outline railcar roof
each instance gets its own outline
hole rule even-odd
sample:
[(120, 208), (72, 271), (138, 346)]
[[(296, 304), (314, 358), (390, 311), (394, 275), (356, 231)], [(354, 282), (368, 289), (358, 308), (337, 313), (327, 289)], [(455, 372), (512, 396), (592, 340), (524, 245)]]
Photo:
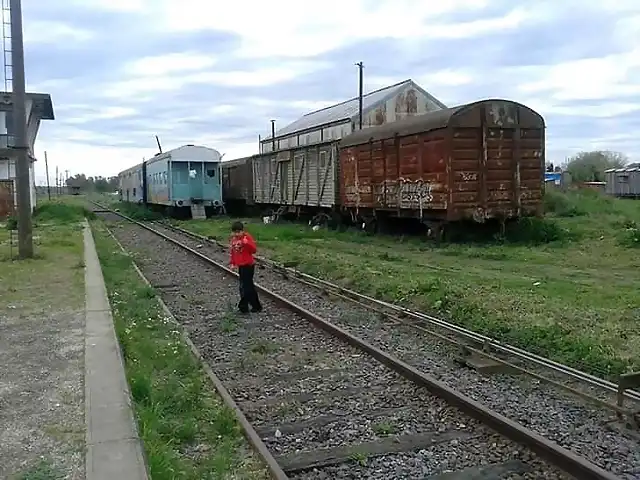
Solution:
[[(460, 113), (466, 110), (484, 103), (499, 102), (506, 103), (533, 111), (528, 107), (513, 101), (502, 99), (487, 99), (436, 111), (414, 116), (379, 126), (367, 128), (354, 132), (340, 140), (340, 147), (346, 147), (394, 137), (395, 136), (405, 136), (429, 131), (447, 127), (451, 119)], [(540, 119), (544, 127), (544, 121), (540, 115), (535, 112)]]

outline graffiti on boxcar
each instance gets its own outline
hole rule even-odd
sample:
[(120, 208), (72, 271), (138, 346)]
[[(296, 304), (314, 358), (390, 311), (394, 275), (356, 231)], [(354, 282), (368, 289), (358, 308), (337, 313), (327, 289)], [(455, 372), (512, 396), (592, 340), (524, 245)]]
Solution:
[(432, 184), (421, 179), (413, 181), (400, 178), (400, 206), (403, 208), (411, 208), (417, 206), (421, 208), (426, 205), (431, 203), (434, 197), (432, 192), (433, 188)]
[(421, 208), (426, 207), (433, 202), (434, 198), (433, 193), (433, 184), (420, 179), (414, 180), (400, 178), (399, 180), (386, 180), (376, 185), (375, 190), (375, 203), (391, 207), (396, 206), (403, 208)]
[(352, 202), (359, 203), (362, 195), (370, 195), (372, 191), (371, 185), (349, 185), (344, 188), (345, 196), (345, 200), (348, 202)]
[(395, 206), (397, 201), (397, 182), (390, 180), (385, 180), (380, 183), (375, 185), (374, 190), (374, 199), (375, 203), (383, 205), (391, 206)]
[(478, 176), (477, 172), (460, 172), (461, 180), (466, 182), (469, 181), (477, 181), (478, 177)]
[(503, 104), (505, 103), (492, 103), (487, 111), (488, 115), (490, 121), (499, 126), (512, 125), (516, 123), (516, 110), (514, 106)]

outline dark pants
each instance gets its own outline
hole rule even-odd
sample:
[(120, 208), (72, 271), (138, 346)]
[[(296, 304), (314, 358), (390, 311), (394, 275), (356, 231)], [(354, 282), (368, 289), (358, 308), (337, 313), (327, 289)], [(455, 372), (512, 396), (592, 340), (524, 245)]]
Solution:
[(242, 266), (238, 267), (239, 280), (240, 300), (238, 304), (238, 308), (241, 312), (245, 313), (249, 311), (249, 306), (251, 306), (253, 311), (261, 311), (262, 309), (253, 280), (255, 269), (254, 264), (249, 266)]

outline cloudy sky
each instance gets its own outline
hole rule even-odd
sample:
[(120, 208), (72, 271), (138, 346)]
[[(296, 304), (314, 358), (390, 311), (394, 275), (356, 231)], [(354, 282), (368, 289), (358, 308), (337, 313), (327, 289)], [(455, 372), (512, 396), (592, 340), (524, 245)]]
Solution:
[[(640, 2), (624, 0), (537, 0), (526, 5), (500, 0), (450, 0), (443, 2), (400, 0), (330, 0), (304, 5), (290, 0), (218, 2), (207, 0), (33, 0), (23, 1), (28, 91), (51, 93), (57, 120), (43, 122), (35, 149), (40, 161), (47, 150), (52, 172), (55, 165), (75, 173), (110, 176), (156, 152), (154, 135), (159, 135), (165, 150), (186, 143), (211, 145), (232, 158), (257, 152), (257, 135), (268, 133), (271, 117), (281, 127), (305, 113), (357, 95), (357, 61), (365, 62), (365, 91), (410, 78), (446, 104), (451, 106), (487, 97), (509, 98), (527, 104), (545, 115), (548, 128), (548, 160), (559, 161), (581, 149), (614, 149), (640, 159)], [(44, 181), (44, 161), (37, 162), (38, 182)]]

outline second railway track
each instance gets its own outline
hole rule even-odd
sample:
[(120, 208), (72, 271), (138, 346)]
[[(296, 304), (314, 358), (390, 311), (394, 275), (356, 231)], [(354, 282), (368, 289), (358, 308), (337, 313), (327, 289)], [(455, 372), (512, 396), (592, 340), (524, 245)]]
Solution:
[[(177, 318), (187, 329), (196, 346), (221, 379), (289, 478), (327, 479), (386, 478), (567, 478), (557, 467), (563, 468), (581, 479), (593, 478), (612, 479), (616, 477), (487, 409), (403, 363), (325, 323), (324, 327), (332, 333), (309, 327), (308, 321), (313, 315), (283, 299), (265, 298), (266, 312), (248, 317), (238, 316), (234, 311), (238, 287), (232, 276), (212, 269), (213, 264), (191, 247), (172, 243), (165, 232), (156, 233), (140, 224), (120, 222), (114, 233), (127, 250), (134, 252), (137, 261)], [(316, 326), (324, 321), (316, 316)]]

